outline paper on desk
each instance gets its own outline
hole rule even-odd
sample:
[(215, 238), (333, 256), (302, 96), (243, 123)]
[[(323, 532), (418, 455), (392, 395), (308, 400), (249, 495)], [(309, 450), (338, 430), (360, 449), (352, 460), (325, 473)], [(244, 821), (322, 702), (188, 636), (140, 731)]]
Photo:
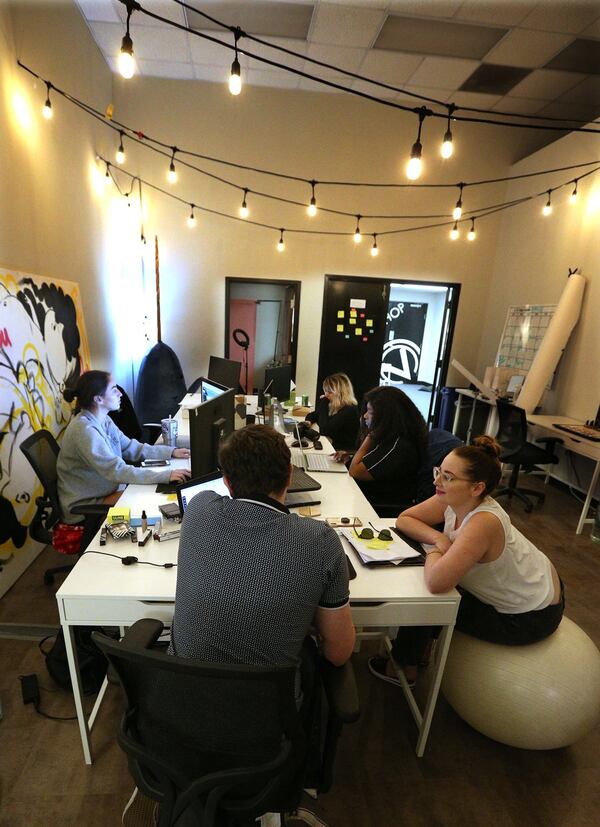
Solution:
[[(342, 529), (340, 533), (352, 546), (359, 555), (364, 563), (370, 563), (374, 562), (381, 563), (385, 562), (397, 565), (407, 559), (420, 556), (420, 554), (399, 537), (395, 536), (391, 542), (383, 542), (376, 540), (363, 540), (359, 538), (353, 529)], [(387, 526), (380, 526), (379, 530)]]

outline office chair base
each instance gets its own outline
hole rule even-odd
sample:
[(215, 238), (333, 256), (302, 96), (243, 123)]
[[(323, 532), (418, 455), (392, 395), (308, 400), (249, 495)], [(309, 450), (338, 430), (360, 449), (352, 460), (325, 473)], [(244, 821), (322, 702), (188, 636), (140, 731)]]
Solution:
[(510, 501), (514, 495), (515, 496), (524, 503), (526, 513), (531, 513), (533, 509), (534, 505), (531, 501), (530, 497), (537, 497), (539, 506), (543, 504), (545, 500), (545, 494), (531, 489), (505, 487), (494, 493), (494, 499), (497, 499), (502, 496), (508, 496)]
[(44, 585), (52, 585), (54, 582), (54, 575), (66, 572), (70, 572), (74, 565), (74, 564), (70, 565), (67, 565), (56, 567), (49, 569), (44, 572), (43, 581)]

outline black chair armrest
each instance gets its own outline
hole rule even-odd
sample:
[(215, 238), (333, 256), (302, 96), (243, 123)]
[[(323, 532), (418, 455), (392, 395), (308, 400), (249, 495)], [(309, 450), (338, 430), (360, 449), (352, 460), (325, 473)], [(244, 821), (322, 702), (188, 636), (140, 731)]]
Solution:
[(360, 711), (358, 692), (353, 667), (350, 661), (346, 662), (343, 666), (335, 666), (323, 658), (320, 662), (320, 670), (322, 682), (329, 706), (330, 713), (343, 723), (352, 723), (359, 719)]
[(535, 440), (536, 443), (545, 443), (547, 450), (552, 450), (556, 444), (564, 444), (564, 440), (558, 437), (552, 437), (547, 436), (543, 437), (540, 437)]
[(104, 515), (107, 513), (110, 506), (108, 504), (100, 503), (90, 503), (88, 504), (80, 504), (71, 508), (71, 512), (75, 514), (80, 514), (85, 516), (90, 515)]
[(151, 618), (144, 618), (135, 622), (132, 626), (128, 628), (122, 640), (122, 643), (135, 648), (142, 649), (149, 649), (154, 645), (162, 633), (165, 625), (159, 620)]

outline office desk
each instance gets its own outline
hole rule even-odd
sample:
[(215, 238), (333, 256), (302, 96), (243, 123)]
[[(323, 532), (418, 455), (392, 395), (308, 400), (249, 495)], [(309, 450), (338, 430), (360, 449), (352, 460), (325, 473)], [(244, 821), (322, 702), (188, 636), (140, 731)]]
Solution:
[[(57, 598), (61, 624), (63, 628), (85, 761), (92, 764), (90, 732), (106, 689), (105, 681), (88, 721), (83, 710), (80, 676), (74, 647), (73, 626), (88, 625), (128, 627), (141, 618), (153, 616), (169, 626), (173, 618), (176, 581), (176, 570), (137, 565), (125, 567), (117, 559), (90, 552), (103, 551), (124, 556), (133, 554), (140, 559), (155, 563), (177, 562), (178, 540), (156, 543), (152, 538), (143, 548), (126, 541), (109, 541), (105, 547), (100, 547), (98, 534), (58, 591)], [(437, 646), (435, 664), (425, 705), (422, 714), (402, 675), (402, 687), (419, 730), (416, 752), (419, 757), (423, 755), (436, 703), (460, 599), (455, 589), (444, 595), (432, 595), (425, 586), (422, 567), (368, 569), (361, 565), (353, 552), (348, 552), (358, 575), (350, 584), (353, 619), (357, 626), (387, 628), (402, 625), (439, 625), (443, 627)], [(379, 518), (349, 475), (312, 472), (322, 485), (319, 495), (322, 515), (360, 517), (365, 524)], [(156, 494), (151, 486), (129, 485), (119, 503), (131, 507), (132, 516), (139, 515), (144, 508), (151, 515), (166, 496)]]
[[(457, 397), (455, 413), (453, 418), (452, 433), (462, 438), (469, 445), (472, 441), (472, 437), (485, 433), (494, 436), (498, 429), (497, 407), (495, 401), (489, 400), (478, 392), (467, 389), (456, 389)], [(464, 411), (469, 411), (469, 420), (466, 430), (461, 425), (461, 416)]]
[(553, 415), (541, 415), (527, 414), (527, 420), (534, 438), (549, 435), (562, 439), (564, 449), (591, 459), (595, 462), (595, 466), (575, 534), (580, 534), (585, 523), (590, 523), (594, 521), (587, 518), (591, 502), (600, 474), (600, 443), (584, 439), (554, 427), (554, 423), (563, 424), (582, 424), (581, 422), (568, 417)]

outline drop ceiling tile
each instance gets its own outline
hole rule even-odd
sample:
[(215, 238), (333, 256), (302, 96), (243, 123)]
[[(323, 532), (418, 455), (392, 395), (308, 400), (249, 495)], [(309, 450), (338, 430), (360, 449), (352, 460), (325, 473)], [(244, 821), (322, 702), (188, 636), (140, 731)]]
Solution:
[(367, 77), (397, 86), (402, 84), (409, 79), (423, 61), (423, 56), (378, 50), (370, 50), (365, 56), (360, 73)]
[(575, 104), (584, 103), (590, 106), (591, 110), (595, 105), (600, 107), (600, 76), (589, 76), (581, 81), (567, 92), (560, 95), (556, 98), (558, 102), (564, 101)]
[(131, 31), (134, 44), (134, 51), (136, 58), (154, 60), (158, 54), (164, 59), (175, 62), (185, 62), (190, 60), (190, 52), (187, 33), (168, 26), (162, 27), (144, 26)]
[(572, 41), (572, 37), (568, 35), (520, 29), (514, 29), (506, 35), (500, 43), (484, 56), (487, 63), (497, 63), (507, 65), (534, 68), (542, 67), (555, 55), (563, 49)]
[(389, 4), (381, 3), (381, 5), (389, 5), (390, 12), (399, 14), (412, 15), (423, 17), (432, 17), (449, 18), (453, 16), (462, 4), (463, 0), (392, 0)]
[(316, 7), (314, 12), (308, 40), (312, 43), (330, 44), (334, 43), (339, 46), (360, 47), (366, 48), (370, 46), (376, 38), (387, 14), (381, 9), (360, 8), (351, 6), (321, 4)]
[(523, 79), (530, 74), (531, 70), (513, 66), (506, 66), (483, 62), (460, 87), (460, 91), (465, 91), (496, 95), (503, 95), (508, 93)]
[(333, 93), (340, 91), (328, 86), (306, 78), (301, 77), (298, 85), (298, 89), (305, 91), (318, 92), (322, 93), (326, 92)]
[(493, 107), (494, 111), (505, 113), (511, 113), (527, 115), (537, 114), (541, 108), (547, 104), (547, 101), (539, 99), (521, 98), (517, 98), (510, 96), (505, 96)]
[(145, 76), (188, 80), (195, 79), (194, 68), (191, 63), (181, 63), (153, 60), (143, 60), (139, 59), (137, 63), (141, 75)]
[(480, 63), (474, 60), (465, 60), (456, 58), (434, 57), (425, 57), (422, 63), (409, 79), (411, 85), (422, 85), (443, 88), (458, 88), (478, 67)]
[[(357, 91), (380, 98), (388, 100), (394, 100), (399, 96), (397, 91), (375, 86), (375, 85), (359, 80), (354, 80), (351, 85), (351, 88)], [(419, 104), (413, 103), (413, 106)]]
[(229, 69), (228, 67), (205, 65), (194, 64), (194, 74), (196, 79), (202, 81), (222, 83), (226, 89), (229, 75)]
[(600, 16), (598, 19), (580, 33), (580, 36), (585, 37), (591, 37), (600, 38)]
[(456, 91), (452, 97), (452, 101), (458, 106), (466, 106), (470, 107), (492, 109), (500, 100), (502, 96), (470, 92)]
[(121, 18), (114, 4), (105, 0), (75, 0), (82, 14), (88, 21), (109, 22), (121, 22)]
[(519, 25), (531, 10), (531, 3), (524, 0), (504, 0), (494, 3), (489, 0), (465, 0), (458, 11), (454, 16), (456, 20), (511, 27)]
[[(244, 31), (259, 36), (287, 37), (306, 40), (310, 26), (314, 5), (313, 3), (270, 0), (259, 0), (236, 2), (220, 0), (205, 0), (195, 4), (197, 8), (220, 21), (227, 26), (240, 26)], [(194, 28), (222, 30), (222, 27), (206, 19), (196, 12), (188, 9), (187, 14), (189, 25)]]
[(429, 98), (444, 102), (448, 102), (452, 100), (455, 93), (454, 90), (420, 86), (406, 85), (403, 89), (416, 95), (422, 96), (421, 99), (407, 96), (399, 93), (396, 99), (400, 102), (414, 107), (423, 105), (430, 106), (435, 106), (432, 103), (424, 100), (422, 98)]
[(545, 31), (573, 34), (578, 34), (597, 19), (599, 15), (597, 2), (557, 2), (557, 0), (545, 0), (532, 10), (528, 16), (521, 23), (526, 28), (537, 29)]
[[(170, 0), (142, 0), (141, 4), (143, 8), (152, 13), (176, 23), (186, 25), (186, 21), (183, 8)], [(131, 18), (131, 32), (136, 25), (153, 26), (165, 26), (164, 22), (152, 18), (140, 11), (134, 11)], [(127, 15), (126, 7), (118, 0), (115, 4), (121, 18), (125, 23)]]
[(534, 71), (513, 88), (510, 93), (511, 97), (540, 99), (550, 101), (562, 94), (582, 80), (585, 76), (574, 73), (543, 69), (539, 69)]
[[(123, 26), (120, 24), (97, 22), (90, 22), (89, 26), (95, 41), (106, 57), (113, 56), (117, 57), (121, 47), (121, 42), (125, 32)], [(137, 45), (134, 37), (134, 53), (137, 58)]]
[(586, 74), (600, 74), (600, 41), (591, 39), (578, 38), (572, 42), (549, 62), (545, 67), (567, 71), (580, 72)]
[[(299, 57), (292, 56), (269, 46), (251, 42), (244, 44), (250, 52), (256, 55), (285, 65), (291, 68), (302, 70), (304, 65), (304, 56), (307, 50), (307, 44), (305, 41), (291, 38), (264, 38), (266, 41), (274, 46), (280, 46), (293, 52), (297, 53)], [(268, 64), (253, 58), (248, 58), (248, 63), (249, 67), (259, 71), (277, 71), (276, 67), (272, 67)]]
[(425, 54), (480, 59), (507, 33), (505, 29), (451, 21), (413, 18), (389, 15), (374, 45), (375, 48), (407, 52), (415, 52)]
[[(307, 57), (330, 63), (335, 66), (353, 72), (358, 73), (366, 53), (364, 49), (321, 45), (317, 44), (309, 44), (307, 51)], [(331, 76), (344, 77), (342, 72), (330, 70), (324, 68), (317, 65), (313, 65), (307, 61), (305, 67), (305, 71), (314, 74), (325, 77)]]
[(578, 121), (592, 122), (600, 113), (600, 107), (596, 107), (595, 112), (584, 104), (571, 104), (564, 101), (555, 101), (547, 104), (536, 114), (545, 116), (565, 118), (571, 118)]
[(299, 77), (290, 73), (276, 72), (266, 71), (262, 70), (250, 69), (244, 79), (251, 85), (280, 88), (285, 89), (297, 89), (299, 82)]
[[(230, 66), (235, 54), (230, 49), (196, 35), (190, 34), (189, 39), (191, 59), (194, 64), (201, 64)], [(246, 57), (240, 54), (240, 63), (247, 63)], [(215, 32), (209, 32), (210, 36), (219, 37)], [(226, 38), (222, 37), (224, 43)]]

